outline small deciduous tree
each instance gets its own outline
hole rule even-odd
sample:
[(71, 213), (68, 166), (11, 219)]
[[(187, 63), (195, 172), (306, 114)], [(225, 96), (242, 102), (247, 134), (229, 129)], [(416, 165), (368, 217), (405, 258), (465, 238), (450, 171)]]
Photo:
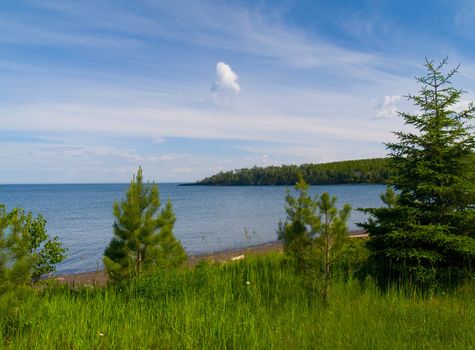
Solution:
[(37, 281), (41, 276), (55, 271), (55, 265), (65, 259), (65, 251), (57, 237), (50, 238), (45, 228), (46, 220), (40, 215), (35, 217), (30, 213), (25, 214), (24, 210), (20, 208), (15, 208), (9, 213), (4, 205), (0, 204), (0, 314), (3, 320), (3, 328), (0, 332), (4, 335), (14, 335), (18, 330), (19, 321), (22, 305), (22, 299), (28, 296), (31, 291), (27, 284)]
[(46, 220), (40, 215), (34, 217), (31, 212), (27, 213), (21, 208), (14, 208), (11, 212), (7, 212), (6, 207), (0, 204), (0, 282), (3, 287), (12, 286), (17, 286), (32, 281), (37, 281), (41, 276), (55, 271), (55, 265), (64, 260), (65, 256), (65, 250), (62, 246), (57, 237), (50, 238), (47, 233), (46, 228)]
[(400, 113), (406, 124), (413, 127), (414, 132), (395, 132), (400, 142), (387, 144), (391, 163), (396, 172), (390, 185), (398, 192), (397, 197), (391, 190), (381, 197), (388, 207), (365, 209), (370, 215), (369, 221), (360, 225), (369, 232), (370, 263), (374, 274), (382, 285), (410, 280), (417, 286), (434, 287), (460, 281), (475, 260), (475, 202), (474, 161), (475, 139), (470, 122), (475, 111), (473, 104), (461, 111), (455, 108), (464, 91), (452, 87), (450, 80), (457, 71), (458, 67), (443, 74), (447, 59), (438, 64), (426, 61), (427, 75), (417, 80), (422, 86), (419, 95), (407, 97), (419, 110), (417, 114)]
[(331, 281), (334, 277), (335, 266), (347, 260), (347, 254), (351, 249), (351, 244), (348, 235), (347, 221), (350, 215), (351, 209), (350, 205), (346, 203), (340, 211), (336, 205), (337, 200), (336, 196), (330, 197), (329, 193), (324, 193), (319, 197), (312, 198), (309, 194), (309, 187), (302, 178), (294, 185), (298, 196), (294, 196), (288, 191), (286, 198), (286, 206), (287, 218), (285, 222), (281, 222), (277, 231), (279, 239), (284, 242), (284, 252), (294, 260), (299, 271), (315, 272), (311, 276), (319, 279), (318, 284), (323, 297), (327, 300)]
[(187, 257), (182, 245), (173, 235), (173, 227), (176, 220), (170, 200), (160, 211), (160, 201), (158, 187), (155, 183), (143, 183), (142, 169), (139, 168), (137, 174), (132, 180), (124, 200), (114, 203), (113, 212), (116, 219), (113, 226), (114, 236), (105, 251), (104, 262), (107, 273), (112, 280), (118, 281), (138, 275), (145, 270), (149, 270), (155, 267), (172, 267), (177, 266), (185, 261)]

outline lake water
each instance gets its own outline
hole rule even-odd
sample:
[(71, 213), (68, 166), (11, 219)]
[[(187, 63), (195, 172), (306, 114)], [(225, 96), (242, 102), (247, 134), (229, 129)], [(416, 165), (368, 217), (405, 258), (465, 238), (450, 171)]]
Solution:
[[(287, 187), (274, 186), (258, 187), (238, 187), (178, 186), (178, 184), (165, 183), (159, 185), (162, 203), (171, 198), (177, 219), (174, 232), (181, 241), (188, 254), (208, 253), (225, 249), (242, 247), (276, 240), (276, 231), (279, 220), (285, 219), (284, 199)], [(50, 236), (57, 235), (68, 250), (66, 260), (58, 266), (58, 273), (72, 273), (90, 271), (102, 268), (102, 255), (112, 236), (112, 226), (114, 219), (112, 211), (113, 202), (124, 197), (129, 184), (69, 184), (65, 185), (0, 185), (0, 202), (6, 205), (8, 211), (17, 205), (36, 214), (41, 213), (47, 220), (47, 229)], [(382, 185), (332, 185), (332, 186), (311, 186), (311, 194), (327, 192), (338, 197), (339, 206), (348, 201), (353, 208), (381, 206), (380, 195), (386, 188)], [(364, 214), (353, 209), (349, 224), (350, 229), (356, 229), (355, 223), (364, 220)]]

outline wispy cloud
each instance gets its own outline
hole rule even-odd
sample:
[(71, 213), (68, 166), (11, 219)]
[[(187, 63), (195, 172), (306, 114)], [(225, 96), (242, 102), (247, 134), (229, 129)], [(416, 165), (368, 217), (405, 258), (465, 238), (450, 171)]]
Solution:
[[(90, 11), (74, 2), (68, 1), (54, 2), (37, 2), (37, 6), (49, 10), (51, 16), (59, 14), (67, 18), (71, 23), (63, 21), (53, 24), (38, 23), (25, 26), (23, 22), (5, 17), (3, 22), (4, 32), (18, 31), (16, 37), (25, 40), (33, 40), (37, 45), (53, 43), (67, 45), (79, 44), (96, 45), (130, 46), (148, 42), (152, 38), (166, 38), (204, 46), (249, 54), (287, 64), (291, 66), (304, 68), (315, 67), (336, 67), (347, 69), (356, 69), (358, 65), (374, 63), (380, 60), (377, 56), (355, 50), (349, 50), (315, 35), (308, 35), (296, 28), (286, 25), (279, 15), (269, 18), (256, 8), (212, 2), (199, 2), (188, 1), (182, 2), (168, 1), (152, 2), (148, 3), (146, 12), (132, 12), (113, 3), (98, 3), (98, 11)], [(77, 23), (81, 23), (81, 30), (74, 29)], [(8, 40), (12, 36), (4, 35), (2, 40)]]
[[(57, 171), (73, 181), (94, 177), (126, 180), (139, 164), (153, 168), (159, 178), (192, 180), (222, 169), (261, 164), (297, 163), (385, 155), (383, 143), (391, 140), (391, 131), (400, 130), (402, 121), (393, 117), (399, 108), (406, 108), (399, 96), (417, 87), (412, 77), (420, 74), (424, 53), (417, 63), (396, 45), (403, 32), (392, 33), (393, 25), (382, 25), (383, 20), (368, 19), (358, 12), (354, 22), (341, 30), (354, 32), (351, 42), (289, 20), (286, 11), (281, 11), (272, 4), (246, 5), (234, 2), (197, 1), (144, 1), (131, 7), (122, 2), (79, 2), (66, 0), (30, 0), (26, 11), (0, 11), (0, 41), (3, 45), (0, 63), (0, 130), (30, 135), (29, 143), (0, 139), (0, 164), (26, 174), (42, 173), (45, 180), (56, 175), (46, 167), (56, 170), (67, 167), (71, 172)], [(199, 154), (194, 146), (204, 140), (233, 145), (220, 153)], [(463, 60), (464, 90), (475, 90), (472, 64)], [(165, 147), (172, 137), (189, 141), (187, 148), (178, 151)], [(217, 103), (209, 96), (214, 65), (217, 77), (210, 90), (217, 97), (230, 96), (233, 103)], [(44, 142), (34, 142), (52, 134), (68, 136)], [(395, 46), (390, 56), (381, 49), (388, 42)], [(122, 145), (111, 138), (135, 140)], [(381, 119), (377, 123), (367, 116)], [(375, 101), (371, 98), (388, 94)]]
[(387, 95), (380, 99), (374, 99), (372, 102), (375, 112), (374, 118), (380, 119), (381, 118), (390, 118), (398, 116), (398, 111), (397, 102), (401, 100), (401, 96), (398, 95), (390, 96)]
[(458, 12), (454, 19), (455, 25), (462, 35), (472, 37), (470, 33), (474, 32), (475, 26), (475, 3), (470, 0), (466, 1), (462, 1), (463, 4), (461, 8)]
[[(174, 137), (213, 139), (288, 141), (303, 142), (317, 137), (336, 140), (341, 139), (360, 141), (383, 141), (394, 125), (390, 123), (376, 126), (365, 119), (368, 111), (356, 114), (352, 105), (354, 101), (345, 95), (316, 91), (305, 93), (301, 90), (293, 91), (288, 89), (285, 101), (275, 101), (275, 96), (281, 96), (280, 92), (269, 91), (269, 95), (258, 99), (245, 100), (234, 108), (214, 108), (205, 104), (201, 106), (176, 103), (151, 102), (147, 93), (137, 96), (126, 104), (122, 103), (123, 95), (118, 90), (116, 100), (110, 100), (105, 106), (102, 102), (103, 98), (101, 90), (91, 90), (90, 93), (96, 96), (96, 100), (65, 104), (49, 103), (35, 103), (0, 107), (0, 120), (3, 130), (33, 132), (63, 132), (112, 133), (120, 135), (133, 135), (158, 140)], [(257, 108), (260, 101), (267, 108)]]

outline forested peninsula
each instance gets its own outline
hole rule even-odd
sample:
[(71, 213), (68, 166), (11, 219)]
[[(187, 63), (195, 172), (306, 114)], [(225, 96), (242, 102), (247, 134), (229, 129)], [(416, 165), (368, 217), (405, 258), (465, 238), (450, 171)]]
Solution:
[(309, 185), (349, 184), (360, 183), (368, 183), (373, 184), (382, 183), (387, 183), (392, 174), (388, 158), (374, 158), (372, 159), (351, 160), (317, 164), (288, 165), (276, 166), (246, 168), (233, 170), (219, 173), (193, 183), (183, 184), (188, 185), (226, 186), (252, 186), (275, 185), (294, 185), (298, 180), (300, 174)]

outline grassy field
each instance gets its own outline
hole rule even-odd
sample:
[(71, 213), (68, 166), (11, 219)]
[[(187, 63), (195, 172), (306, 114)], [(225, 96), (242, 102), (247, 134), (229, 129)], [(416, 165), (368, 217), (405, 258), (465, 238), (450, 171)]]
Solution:
[(0, 321), (1, 347), (18, 349), (282, 349), (475, 349), (475, 285), (469, 284), (448, 295), (438, 295), (427, 298), (405, 295), (397, 290), (382, 294), (370, 281), (362, 285), (355, 280), (336, 283), (332, 288), (328, 305), (286, 266), (281, 255), (270, 253), (260, 257), (247, 258), (242, 261), (217, 265), (200, 264), (194, 268), (159, 273), (139, 280), (127, 288), (95, 288), (88, 286), (72, 289), (66, 286), (57, 286), (24, 293), (21, 300), (8, 317), (4, 314)]

